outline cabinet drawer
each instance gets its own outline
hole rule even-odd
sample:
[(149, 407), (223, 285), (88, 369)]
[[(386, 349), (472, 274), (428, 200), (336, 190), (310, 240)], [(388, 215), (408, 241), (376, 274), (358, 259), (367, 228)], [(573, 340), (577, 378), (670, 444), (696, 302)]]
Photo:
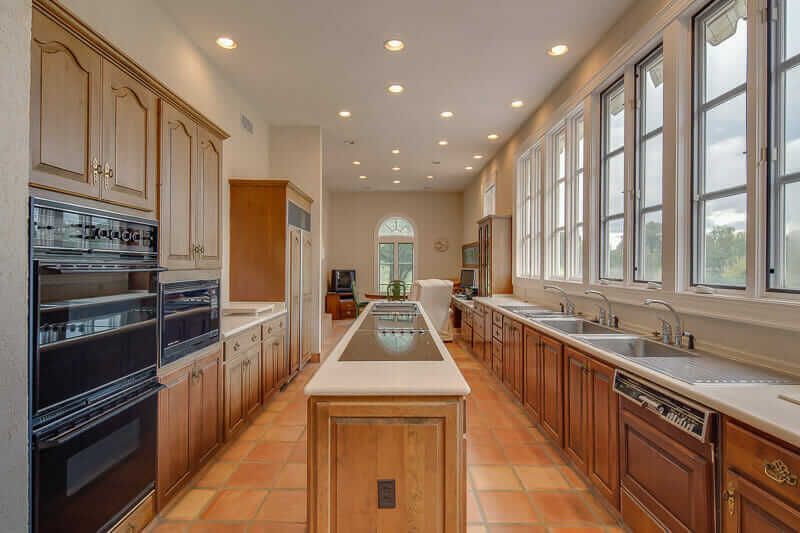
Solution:
[(284, 317), (278, 319), (274, 319), (264, 323), (261, 327), (262, 329), (262, 338), (266, 339), (273, 336), (281, 334), (285, 331), (285, 319)]
[(245, 352), (251, 347), (260, 343), (261, 341), (261, 330), (259, 326), (256, 326), (238, 334), (230, 338), (225, 341), (224, 351), (225, 361), (229, 360)]
[(792, 450), (757, 434), (726, 419), (724, 433), (724, 452), (723, 457), (727, 467), (744, 475), (771, 492), (796, 505), (800, 505), (800, 455), (796, 450)]
[(503, 330), (502, 326), (499, 326), (495, 324), (493, 324), (492, 328), (493, 338), (501, 342), (503, 341)]
[(492, 321), (495, 326), (499, 326), (502, 327), (503, 321), (503, 317), (501, 313), (497, 312), (493, 312), (492, 315)]

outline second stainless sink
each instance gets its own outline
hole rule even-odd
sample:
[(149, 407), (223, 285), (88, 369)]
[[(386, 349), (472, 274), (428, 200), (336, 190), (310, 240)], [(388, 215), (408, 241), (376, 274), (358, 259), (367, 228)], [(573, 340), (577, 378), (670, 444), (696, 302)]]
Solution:
[(663, 357), (696, 357), (692, 353), (657, 342), (635, 336), (621, 335), (611, 335), (607, 336), (590, 336), (580, 337), (581, 340), (602, 349), (630, 358)]
[(540, 318), (534, 320), (538, 323), (561, 331), (570, 334), (586, 335), (595, 334), (602, 334), (619, 335), (623, 333), (613, 329), (593, 322), (577, 318)]

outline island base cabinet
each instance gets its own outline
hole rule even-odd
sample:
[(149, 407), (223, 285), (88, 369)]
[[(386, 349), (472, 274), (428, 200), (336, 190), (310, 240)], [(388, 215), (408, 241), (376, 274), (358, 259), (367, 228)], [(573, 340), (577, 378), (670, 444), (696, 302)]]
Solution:
[(311, 397), (308, 404), (308, 487), (309, 532), (314, 533), (394, 533), (400, 531), (413, 531), (421, 533), (463, 533), (466, 529), (466, 481), (465, 400), (459, 397), (428, 398), (364, 397)]

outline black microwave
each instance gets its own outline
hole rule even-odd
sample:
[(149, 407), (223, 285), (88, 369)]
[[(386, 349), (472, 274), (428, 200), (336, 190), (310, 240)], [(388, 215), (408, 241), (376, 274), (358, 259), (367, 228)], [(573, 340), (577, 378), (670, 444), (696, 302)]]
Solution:
[(203, 280), (160, 284), (160, 302), (161, 342), (160, 365), (164, 366), (196, 351), (219, 341), (220, 317), (219, 280)]

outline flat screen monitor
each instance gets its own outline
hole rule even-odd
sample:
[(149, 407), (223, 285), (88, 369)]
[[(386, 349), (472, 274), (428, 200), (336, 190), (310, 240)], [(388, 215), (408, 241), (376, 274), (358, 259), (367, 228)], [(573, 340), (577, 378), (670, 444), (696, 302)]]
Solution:
[(333, 292), (352, 292), (352, 288), (355, 281), (356, 275), (355, 270), (336, 269), (332, 271), (331, 282)]
[(471, 288), (477, 288), (477, 271), (474, 269), (461, 269), (460, 280), (460, 285), (462, 289)]

